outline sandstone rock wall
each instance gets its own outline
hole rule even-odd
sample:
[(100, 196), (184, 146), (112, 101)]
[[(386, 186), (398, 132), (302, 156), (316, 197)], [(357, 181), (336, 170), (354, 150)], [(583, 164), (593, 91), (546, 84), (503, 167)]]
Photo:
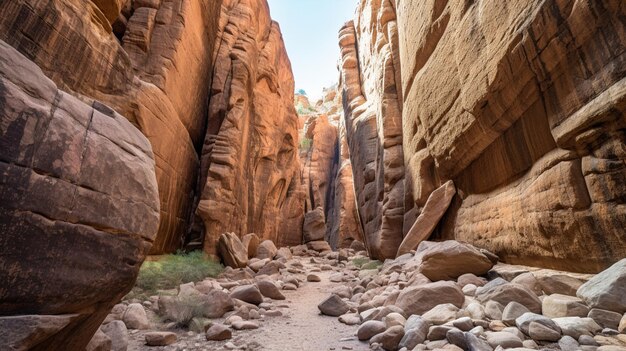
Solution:
[(345, 126), (347, 139), (350, 151), (358, 211), (363, 228), (365, 242), (372, 257), (381, 259), (394, 257), (402, 238), (404, 215), (404, 164), (402, 144), (402, 102), (399, 76), (400, 68), (397, 27), (395, 17), (394, 3), (387, 0), (365, 0), (360, 3), (355, 20), (347, 23), (340, 31), (340, 43), (342, 58), (341, 64)]
[[(622, 21), (626, 6), (617, 0), (548, 2), (540, 1), (385, 1), (361, 0), (354, 23), (349, 23), (340, 31), (347, 131), (353, 165), (359, 212), (364, 223), (368, 247), (383, 256), (391, 257), (379, 247), (396, 247), (402, 238), (398, 226), (406, 233), (420, 213), (430, 194), (448, 180), (453, 180), (459, 192), (436, 231), (435, 238), (457, 238), (494, 251), (508, 262), (533, 264), (560, 269), (595, 272), (626, 255), (624, 165), (626, 27)], [(392, 126), (381, 130), (403, 134), (392, 145), (402, 144), (401, 166), (376, 172), (387, 139), (379, 132), (380, 120)], [(400, 174), (383, 187), (374, 185), (404, 166), (404, 189), (399, 197), (392, 190), (402, 186)], [(386, 215), (384, 207), (403, 213), (404, 223), (392, 217), (397, 226), (378, 226)], [(377, 102), (391, 111), (374, 118)], [(389, 200), (403, 197), (405, 204), (391, 207)], [(385, 158), (384, 164), (394, 165), (397, 158)]]
[(100, 102), (76, 97), (58, 88), (37, 66), (6, 43), (0, 40), (0, 233), (0, 314), (4, 347), (34, 350), (79, 350), (85, 347), (110, 310), (132, 287), (140, 267), (156, 235), (159, 216), (159, 205), (154, 157), (148, 140), (122, 116)]
[[(35, 63), (62, 89), (102, 101), (127, 118), (147, 136), (154, 150), (161, 207), (159, 231), (151, 253), (173, 252), (182, 245), (193, 204), (193, 194), (199, 162), (196, 150), (202, 144), (206, 118), (208, 95), (212, 66), (212, 49), (216, 35), (220, 1), (205, 2), (176, 0), (142, 1), (99, 0), (95, 1), (58, 0), (53, 1), (18, 0), (2, 2), (3, 13), (0, 17), (0, 37)], [(111, 23), (119, 30), (120, 21), (124, 23), (121, 32), (121, 42), (113, 35)]]
[(233, 232), (240, 236), (255, 232), (261, 239), (271, 239), (279, 246), (301, 244), (305, 194), (302, 188), (298, 155), (298, 121), (293, 102), (294, 83), (289, 60), (287, 56), (278, 24), (271, 20), (267, 3), (260, 0), (227, 0), (223, 2), (215, 54), (215, 62), (208, 117), (208, 126), (202, 150), (200, 186), (201, 196), (196, 213), (203, 219), (205, 232), (204, 251), (215, 254), (217, 238), (224, 232)]

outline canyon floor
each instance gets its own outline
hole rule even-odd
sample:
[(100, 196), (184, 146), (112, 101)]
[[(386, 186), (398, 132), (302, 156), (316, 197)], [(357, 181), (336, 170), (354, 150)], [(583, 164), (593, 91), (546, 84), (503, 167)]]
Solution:
[(285, 248), (252, 258), (244, 268), (226, 268), (219, 276), (185, 284), (144, 299), (128, 298), (115, 306), (101, 329), (112, 343), (112, 350), (155, 350), (172, 351), (195, 350), (305, 350), (460, 350), (497, 351), (510, 349), (521, 350), (547, 350), (626, 351), (626, 303), (623, 299), (626, 277), (626, 259), (597, 275), (582, 274), (499, 263), (493, 254), (464, 243), (448, 241), (438, 243), (425, 242), (418, 250), (383, 263), (369, 259), (364, 252), (349, 250), (321, 253), (301, 247)]

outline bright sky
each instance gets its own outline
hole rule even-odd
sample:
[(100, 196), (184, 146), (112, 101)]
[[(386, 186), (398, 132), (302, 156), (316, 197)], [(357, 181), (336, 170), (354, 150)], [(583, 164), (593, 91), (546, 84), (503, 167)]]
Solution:
[(340, 53), (338, 43), (338, 31), (345, 22), (353, 18), (358, 0), (268, 0), (272, 18), (279, 22), (294, 74), (296, 90), (304, 89), (313, 104), (321, 95), (322, 89), (336, 83), (338, 79), (337, 63)]

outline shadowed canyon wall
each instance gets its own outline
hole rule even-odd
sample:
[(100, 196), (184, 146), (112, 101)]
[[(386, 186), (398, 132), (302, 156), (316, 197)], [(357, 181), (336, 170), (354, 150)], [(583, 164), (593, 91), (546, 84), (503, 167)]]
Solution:
[[(398, 244), (422, 211), (431, 193), (449, 180), (453, 180), (458, 192), (433, 235), (435, 239), (457, 238), (491, 250), (507, 261), (589, 272), (598, 271), (626, 255), (626, 213), (624, 112), (626, 91), (626, 28), (623, 21), (626, 5), (620, 1), (456, 1), (434, 0), (425, 1), (361, 0), (355, 21), (347, 23), (340, 33), (346, 126), (354, 172), (358, 207), (370, 251), (378, 257), (393, 257)], [(379, 163), (387, 166), (379, 172)]]

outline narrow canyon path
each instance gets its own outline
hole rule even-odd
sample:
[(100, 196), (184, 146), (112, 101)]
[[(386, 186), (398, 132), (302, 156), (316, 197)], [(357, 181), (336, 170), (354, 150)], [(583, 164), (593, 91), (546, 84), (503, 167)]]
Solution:
[[(284, 350), (297, 351), (370, 350), (367, 342), (360, 342), (355, 335), (358, 326), (349, 326), (338, 321), (339, 318), (321, 315), (317, 305), (329, 296), (333, 290), (344, 283), (330, 282), (331, 275), (341, 272), (343, 269), (321, 270), (322, 263), (312, 263), (309, 257), (294, 258), (304, 266), (303, 270), (316, 275), (321, 278), (320, 282), (303, 282), (296, 291), (281, 290), (286, 300), (275, 300), (271, 302), (282, 312), (282, 316), (273, 317), (265, 316), (258, 320), (261, 328), (253, 330), (233, 331), (233, 338), (224, 342), (206, 341), (204, 334), (198, 334), (181, 330), (169, 330), (176, 332), (178, 338), (177, 342), (171, 345), (162, 347), (150, 347), (145, 345), (145, 333), (153, 330), (131, 330), (128, 351), (174, 351), (193, 350), (220, 351), (224, 350), (269, 351), (280, 351)], [(224, 323), (225, 319), (221, 318), (212, 320), (217, 323)], [(153, 319), (159, 318), (153, 314)], [(306, 274), (299, 277), (305, 278)]]
[(329, 278), (333, 271), (315, 272), (321, 278), (321, 282), (307, 282), (296, 291), (283, 291), (286, 297), (285, 304), (288, 308), (283, 309), (284, 317), (271, 318), (259, 329), (250, 334), (256, 342), (260, 344), (263, 350), (287, 350), (302, 351), (325, 350), (369, 350), (368, 343), (360, 342), (354, 335), (358, 326), (349, 326), (339, 322), (337, 318), (321, 315), (317, 305), (325, 299), (335, 287), (342, 283), (330, 283)]

